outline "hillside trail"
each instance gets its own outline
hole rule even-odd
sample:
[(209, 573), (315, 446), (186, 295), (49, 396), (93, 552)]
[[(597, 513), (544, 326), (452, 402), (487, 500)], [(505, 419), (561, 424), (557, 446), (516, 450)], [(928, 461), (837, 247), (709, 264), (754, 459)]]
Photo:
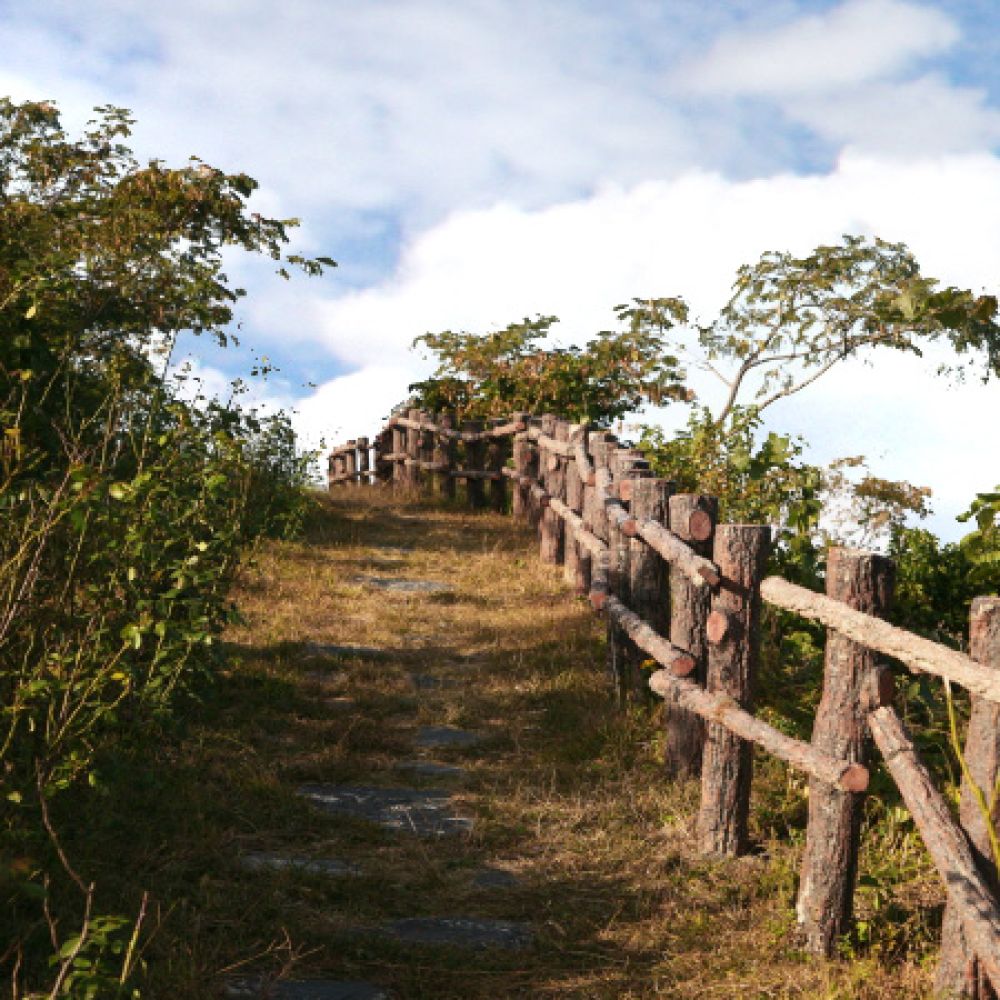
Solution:
[(755, 857), (726, 861), (699, 859), (690, 848), (698, 788), (664, 781), (655, 706), (615, 707), (604, 665), (604, 625), (563, 584), (561, 570), (539, 564), (534, 534), (506, 516), (444, 508), (418, 498), (353, 488), (328, 499), (304, 541), (265, 548), (236, 595), (246, 622), (228, 635), (237, 688), (253, 692), (253, 711), (234, 703), (247, 753), (238, 789), (224, 793), (239, 804), (227, 842), (230, 863), (214, 896), (212, 962), (226, 969), (224, 996), (310, 1000), (543, 997), (912, 997), (922, 995), (927, 973), (905, 964), (891, 969), (871, 958), (847, 963), (813, 960), (790, 948), (796, 853), (765, 840)]

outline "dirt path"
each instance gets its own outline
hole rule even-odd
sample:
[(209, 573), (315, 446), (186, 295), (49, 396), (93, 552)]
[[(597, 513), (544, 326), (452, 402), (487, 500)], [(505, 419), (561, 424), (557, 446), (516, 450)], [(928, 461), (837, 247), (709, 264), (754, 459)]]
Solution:
[[(873, 956), (848, 964), (809, 961), (789, 947), (797, 847), (772, 841), (760, 826), (761, 854), (737, 862), (709, 862), (689, 854), (697, 787), (671, 787), (659, 777), (656, 715), (643, 709), (618, 714), (609, 700), (599, 625), (585, 604), (566, 595), (559, 572), (540, 566), (527, 533), (502, 516), (462, 514), (355, 492), (334, 501), (306, 544), (276, 546), (264, 553), (237, 596), (247, 623), (232, 633), (230, 691), (201, 764), (217, 867), (214, 885), (188, 904), (201, 929), (190, 966), (224, 971), (227, 995), (320, 1000), (540, 997), (911, 997), (923, 995), (928, 974), (908, 964), (890, 970)], [(761, 783), (764, 805), (781, 796), (781, 773)]]

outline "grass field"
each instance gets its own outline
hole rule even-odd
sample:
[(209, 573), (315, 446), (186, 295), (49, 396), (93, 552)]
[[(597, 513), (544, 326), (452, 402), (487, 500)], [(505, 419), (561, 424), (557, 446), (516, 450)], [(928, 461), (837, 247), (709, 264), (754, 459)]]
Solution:
[[(893, 804), (872, 803), (859, 898), (860, 931), (837, 961), (818, 961), (795, 949), (793, 904), (804, 823), (804, 781), (759, 756), (754, 811), (755, 853), (740, 860), (706, 860), (692, 854), (698, 788), (664, 782), (657, 763), (662, 749), (655, 710), (615, 710), (604, 665), (603, 626), (562, 584), (560, 571), (539, 564), (529, 532), (505, 516), (442, 510), (424, 501), (351, 490), (321, 504), (304, 541), (268, 544), (234, 595), (246, 621), (227, 636), (226, 667), (214, 691), (188, 711), (184, 725), (125, 755), (104, 777), (109, 795), (128, 797), (128, 813), (94, 804), (70, 850), (99, 842), (105, 848), (88, 870), (106, 897), (135, 912), (142, 891), (151, 893), (143, 998), (216, 998), (227, 975), (252, 972), (274, 977), (367, 979), (403, 998), (593, 997), (696, 997), (909, 998), (929, 996), (942, 895), (909, 821)], [(380, 829), (360, 820), (322, 815), (295, 793), (303, 782), (450, 788), (475, 826), (470, 834), (430, 839)], [(530, 922), (535, 944), (520, 951), (477, 951), (401, 944), (364, 931), (385, 921), (416, 916), (468, 916)], [(474, 747), (433, 751), (432, 759), (465, 767), (463, 780), (414, 778), (393, 765), (414, 758), (413, 733), (425, 725), (450, 725), (482, 734)], [(240, 858), (254, 851), (341, 858), (363, 874), (338, 879), (300, 871), (248, 871)], [(363, 575), (446, 581), (452, 592), (394, 596), (354, 581)], [(477, 889), (472, 876), (486, 864), (517, 877), (507, 889)], [(310, 642), (376, 647), (383, 656), (314, 655)]]

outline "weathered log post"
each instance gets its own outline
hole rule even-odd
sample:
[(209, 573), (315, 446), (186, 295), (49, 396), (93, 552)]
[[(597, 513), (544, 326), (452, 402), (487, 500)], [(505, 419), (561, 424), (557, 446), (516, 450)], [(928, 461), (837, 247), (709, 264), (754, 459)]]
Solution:
[[(420, 430), (419, 435), (419, 450), (418, 454), (420, 464), (419, 468), (422, 481), (428, 485), (428, 492), (432, 491), (437, 477), (430, 472), (425, 470), (425, 466), (432, 464), (435, 444), (435, 434), (428, 430)], [(422, 424), (433, 424), (433, 415), (426, 411), (420, 411), (420, 420)]]
[[(669, 573), (670, 612), (669, 637), (673, 644), (689, 652), (695, 659), (695, 668), (689, 679), (704, 687), (707, 672), (708, 646), (706, 631), (712, 596), (709, 587), (698, 586), (680, 567), (670, 566)], [(664, 741), (664, 768), (668, 777), (679, 779), (695, 778), (701, 775), (705, 725), (701, 718), (683, 708), (672, 698), (664, 698), (663, 713)], [(718, 498), (696, 494), (678, 494), (669, 499), (669, 529), (699, 555), (711, 558), (715, 527), (718, 517)]]
[[(560, 561), (562, 537), (562, 519), (547, 506), (541, 511), (539, 525), (539, 552), (541, 561), (550, 564), (556, 564)], [(552, 493), (552, 485), (558, 481), (558, 472), (553, 463), (558, 463), (558, 458), (541, 438), (538, 443), (538, 480), (547, 493)], [(555, 438), (557, 419), (553, 414), (544, 414), (541, 419), (541, 431), (548, 439)]]
[[(609, 618), (607, 634), (607, 659), (609, 672), (613, 680), (619, 705), (623, 705), (636, 690), (635, 673), (639, 660), (635, 647), (621, 627)], [(608, 585), (609, 593), (628, 606), (631, 600), (630, 587), (629, 556), (630, 540), (614, 517), (608, 517), (605, 510), (605, 517), (609, 552)], [(610, 494), (605, 500), (613, 502), (623, 482), (633, 476), (644, 462), (641, 455), (628, 449), (612, 446), (605, 452), (611, 479)]]
[[(990, 803), (1000, 772), (1000, 705), (979, 697), (973, 697), (964, 751), (968, 774), (963, 779), (961, 788), (960, 819), (977, 865), (996, 898), (1000, 897), (995, 861), (992, 856), (990, 822), (995, 834), (1000, 832), (1000, 807), (995, 802), (989, 822), (983, 811), (969, 778)], [(959, 908), (949, 899), (944, 916), (940, 954), (935, 987), (944, 996), (974, 1000), (996, 1000), (997, 996), (963, 926)], [(995, 670), (1000, 670), (1000, 597), (978, 597), (973, 602), (970, 614), (970, 655), (979, 662)]]
[[(808, 822), (797, 906), (799, 930), (806, 949), (816, 954), (831, 955), (837, 938), (848, 931), (852, 917), (864, 793), (844, 791), (814, 779), (809, 784)], [(814, 723), (812, 745), (848, 762), (867, 765), (870, 757), (870, 736), (866, 719), (878, 664), (872, 651), (830, 630), (827, 634), (822, 695)], [(869, 614), (884, 616), (890, 607), (895, 567), (887, 557), (854, 549), (832, 548), (827, 559), (826, 596)]]
[(388, 482), (392, 480), (393, 470), (393, 464), (387, 460), (387, 455), (391, 454), (392, 446), (392, 430), (390, 426), (382, 430), (376, 438), (374, 452), (374, 482)]
[[(636, 537), (629, 540), (629, 558), (628, 563), (630, 603), (631, 609), (661, 635), (667, 635), (669, 626), (669, 606), (667, 566), (662, 557), (640, 538)], [(633, 479), (630, 484), (630, 514), (637, 521), (651, 520), (666, 525), (669, 517), (669, 501), (674, 485), (670, 480), (644, 477)], [(637, 647), (633, 645), (632, 671), (635, 688), (644, 697), (648, 697), (649, 690), (641, 667), (645, 657)]]
[[(583, 580), (583, 571), (581, 565), (584, 554), (577, 543), (575, 531), (568, 523), (564, 523), (564, 581), (579, 594), (586, 594), (589, 589), (589, 564), (587, 568), (587, 579)], [(582, 514), (583, 486), (576, 457), (572, 453), (565, 463), (565, 503), (575, 514)], [(573, 425), (567, 428), (567, 442), (573, 447), (585, 430), (579, 425)]]
[[(419, 467), (422, 432), (411, 427), (406, 429), (406, 438), (405, 483), (411, 487), (420, 487), (423, 477)], [(421, 416), (421, 410), (412, 407), (407, 413), (409, 420), (419, 423)]]
[(392, 479), (394, 488), (401, 488), (406, 486), (408, 482), (408, 471), (405, 464), (407, 433), (405, 429), (393, 423), (392, 430)]
[(347, 450), (344, 455), (344, 468), (345, 482), (347, 486), (352, 486), (356, 484), (355, 474), (357, 470), (357, 454), (356, 452), (357, 442), (353, 440), (347, 443)]
[[(450, 435), (437, 434), (435, 438), (435, 444), (432, 460), (442, 470), (436, 474), (437, 490), (442, 497), (449, 499), (454, 499), (456, 491), (456, 481), (453, 475), (455, 468), (455, 441)], [(438, 427), (445, 431), (453, 430), (455, 425), (455, 414), (450, 411), (442, 411), (436, 415), (435, 422)]]
[[(509, 446), (509, 439), (505, 436), (491, 438), (487, 449), (486, 462), (486, 468), (495, 477), (488, 481), (489, 505), (493, 511), (503, 512), (506, 508), (506, 479), (501, 475), (508, 456)], [(496, 418), (491, 421), (491, 425), (494, 429), (505, 425), (509, 422), (503, 418)]]
[[(597, 481), (607, 474), (608, 455), (613, 443), (612, 436), (604, 431), (590, 433), (588, 440), (588, 450), (594, 468), (593, 485), (585, 490), (585, 498), (584, 523), (601, 542), (608, 543), (608, 519), (601, 497)], [(602, 595), (608, 594), (608, 576), (609, 562), (606, 552), (599, 556), (592, 556), (591, 569), (591, 598), (596, 610), (600, 610), (600, 602)]]
[[(465, 441), (465, 459), (464, 470), (468, 472), (479, 472), (483, 471), (485, 452), (483, 441), (480, 437)], [(482, 478), (474, 476), (465, 478), (467, 501), (470, 507), (474, 509), (482, 509), (485, 505), (485, 495)], [(477, 435), (483, 431), (483, 422), (479, 420), (467, 420), (462, 423), (462, 433)]]
[(362, 437), (357, 440), (358, 457), (357, 458), (358, 486), (367, 486), (370, 482), (370, 450), (369, 439), (366, 437)]
[[(705, 689), (726, 694), (748, 711), (752, 711), (759, 650), (760, 586), (770, 546), (770, 529), (766, 526), (725, 524), (716, 528), (712, 557), (722, 576), (718, 593), (713, 596), (709, 622), (709, 649)], [(752, 744), (735, 736), (722, 726), (711, 722), (707, 727), (703, 753), (701, 805), (698, 818), (698, 847), (703, 854), (739, 855), (748, 848), (748, 817), (752, 770)]]
[(530, 510), (530, 496), (525, 479), (531, 475), (531, 465), (533, 448), (527, 433), (530, 416), (526, 413), (515, 413), (514, 419), (524, 424), (526, 429), (514, 435), (512, 445), (513, 466), (516, 477), (513, 481), (511, 508), (513, 516), (528, 519)]
[[(539, 484), (541, 480), (541, 455), (536, 443), (529, 438), (528, 459), (528, 473), (532, 484)], [(529, 485), (528, 490), (528, 522), (540, 537), (542, 512), (543, 508)], [(530, 416), (528, 422), (529, 428), (541, 430), (542, 417), (536, 416)]]

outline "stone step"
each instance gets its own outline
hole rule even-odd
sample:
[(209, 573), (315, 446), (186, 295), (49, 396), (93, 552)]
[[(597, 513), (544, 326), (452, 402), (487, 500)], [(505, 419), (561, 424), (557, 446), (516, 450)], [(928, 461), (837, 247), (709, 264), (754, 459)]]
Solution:
[(298, 794), (308, 799), (325, 812), (364, 819), (388, 829), (411, 832), (419, 836), (437, 836), (470, 832), (473, 827), (473, 819), (455, 814), (451, 794), (435, 789), (390, 788), (309, 784), (298, 788)]
[(423, 748), (441, 748), (454, 747), (463, 748), (472, 746), (482, 741), (482, 734), (448, 726), (425, 726), (418, 729), (414, 742), (416, 746)]
[(389, 993), (379, 987), (367, 982), (339, 980), (315, 980), (285, 981), (270, 983), (259, 977), (248, 976), (232, 978), (226, 982), (225, 995), (229, 1000), (390, 1000)]
[(396, 769), (409, 771), (421, 777), (436, 778), (465, 778), (468, 772), (463, 768), (457, 766), (430, 761), (415, 760), (399, 761), (393, 765)]
[(314, 859), (297, 856), (288, 856), (273, 852), (248, 852), (240, 857), (240, 862), (243, 867), (251, 871), (270, 870), (280, 871), (291, 870), (312, 875), (323, 875), (333, 877), (358, 876), (362, 873), (358, 867), (338, 859), (323, 858)]
[(410, 593), (434, 593), (454, 590), (451, 585), (438, 581), (398, 578), (366, 576), (357, 576), (351, 582), (391, 592)]
[(520, 883), (519, 879), (512, 873), (503, 869), (487, 867), (475, 872), (472, 881), (474, 887), (486, 890), (499, 890), (517, 887)]
[(305, 651), (308, 656), (317, 658), (321, 657), (340, 658), (354, 657), (371, 659), (387, 655), (385, 650), (374, 647), (359, 645), (346, 645), (317, 642), (307, 642), (305, 646)]
[(511, 921), (454, 917), (421, 917), (396, 920), (382, 925), (379, 931), (405, 943), (432, 945), (442, 945), (479, 950), (492, 949), (520, 949), (532, 944), (533, 932), (529, 925)]

